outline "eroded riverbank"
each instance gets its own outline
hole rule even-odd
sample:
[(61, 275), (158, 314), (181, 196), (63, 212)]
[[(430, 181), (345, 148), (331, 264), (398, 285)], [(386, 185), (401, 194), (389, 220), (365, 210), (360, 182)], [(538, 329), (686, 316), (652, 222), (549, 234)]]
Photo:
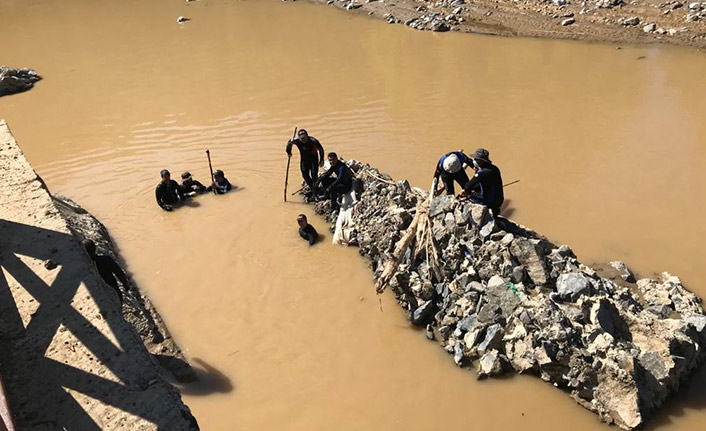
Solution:
[(390, 23), (402, 24), (419, 30), (450, 31), (491, 35), (568, 39), (593, 42), (640, 44), (664, 43), (705, 49), (706, 45), (706, 3), (700, 2), (637, 0), (626, 2), (619, 0), (551, 0), (524, 0), (520, 1), (498, 0), (476, 0), (472, 1), (456, 0), (398, 0), (392, 1), (364, 0), (309, 0), (318, 3), (333, 5), (340, 9), (365, 13), (382, 19)]

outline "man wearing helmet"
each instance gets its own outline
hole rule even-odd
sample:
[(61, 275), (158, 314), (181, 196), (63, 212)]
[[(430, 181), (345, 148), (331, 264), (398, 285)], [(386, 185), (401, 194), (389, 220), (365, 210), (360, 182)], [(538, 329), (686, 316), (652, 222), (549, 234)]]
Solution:
[(453, 151), (442, 156), (437, 164), (434, 176), (434, 191), (436, 191), (437, 182), (440, 176), (447, 194), (454, 195), (455, 191), (454, 182), (458, 182), (462, 189), (468, 183), (469, 179), (464, 169), (464, 165), (468, 166), (472, 166), (472, 159), (470, 158), (461, 151)]

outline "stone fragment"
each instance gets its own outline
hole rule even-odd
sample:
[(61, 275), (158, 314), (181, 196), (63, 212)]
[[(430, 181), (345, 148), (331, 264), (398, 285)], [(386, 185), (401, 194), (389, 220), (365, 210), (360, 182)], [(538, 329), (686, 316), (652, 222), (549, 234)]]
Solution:
[(590, 294), (591, 286), (587, 278), (581, 273), (569, 273), (567, 274), (561, 274), (557, 280), (556, 285), (558, 297), (563, 300), (568, 301), (575, 302), (582, 296)]

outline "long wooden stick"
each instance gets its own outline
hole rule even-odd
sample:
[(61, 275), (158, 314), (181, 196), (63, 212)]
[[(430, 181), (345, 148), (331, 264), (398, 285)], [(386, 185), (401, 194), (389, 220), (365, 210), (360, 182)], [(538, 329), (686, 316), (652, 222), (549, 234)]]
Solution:
[(217, 195), (218, 194), (216, 189), (214, 176), (212, 166), (210, 154), (210, 150), (207, 149), (206, 152), (208, 159), (209, 167), (211, 178), (211, 183), (212, 189), (215, 195)]
[(520, 180), (516, 180), (514, 181), (513, 181), (509, 183), (503, 185), (503, 187), (506, 187), (514, 184), (520, 182)]
[[(284, 202), (287, 202), (287, 192), (288, 182), (289, 170), (291, 159), (291, 154), (292, 153), (288, 154), (288, 158), (286, 172), (285, 182), (284, 191), (283, 196), (284, 194)], [(296, 125), (294, 131), (293, 135), (292, 140), (296, 137), (297, 129)]]

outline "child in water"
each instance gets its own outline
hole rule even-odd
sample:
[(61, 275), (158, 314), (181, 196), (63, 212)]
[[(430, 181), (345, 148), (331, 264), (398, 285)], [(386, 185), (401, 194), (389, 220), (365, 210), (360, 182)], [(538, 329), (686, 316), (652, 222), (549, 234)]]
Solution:
[(303, 214), (300, 214), (297, 218), (297, 222), (299, 226), (299, 233), (301, 237), (309, 242), (310, 246), (315, 244), (318, 238), (318, 234), (314, 227), (308, 223), (307, 217)]

